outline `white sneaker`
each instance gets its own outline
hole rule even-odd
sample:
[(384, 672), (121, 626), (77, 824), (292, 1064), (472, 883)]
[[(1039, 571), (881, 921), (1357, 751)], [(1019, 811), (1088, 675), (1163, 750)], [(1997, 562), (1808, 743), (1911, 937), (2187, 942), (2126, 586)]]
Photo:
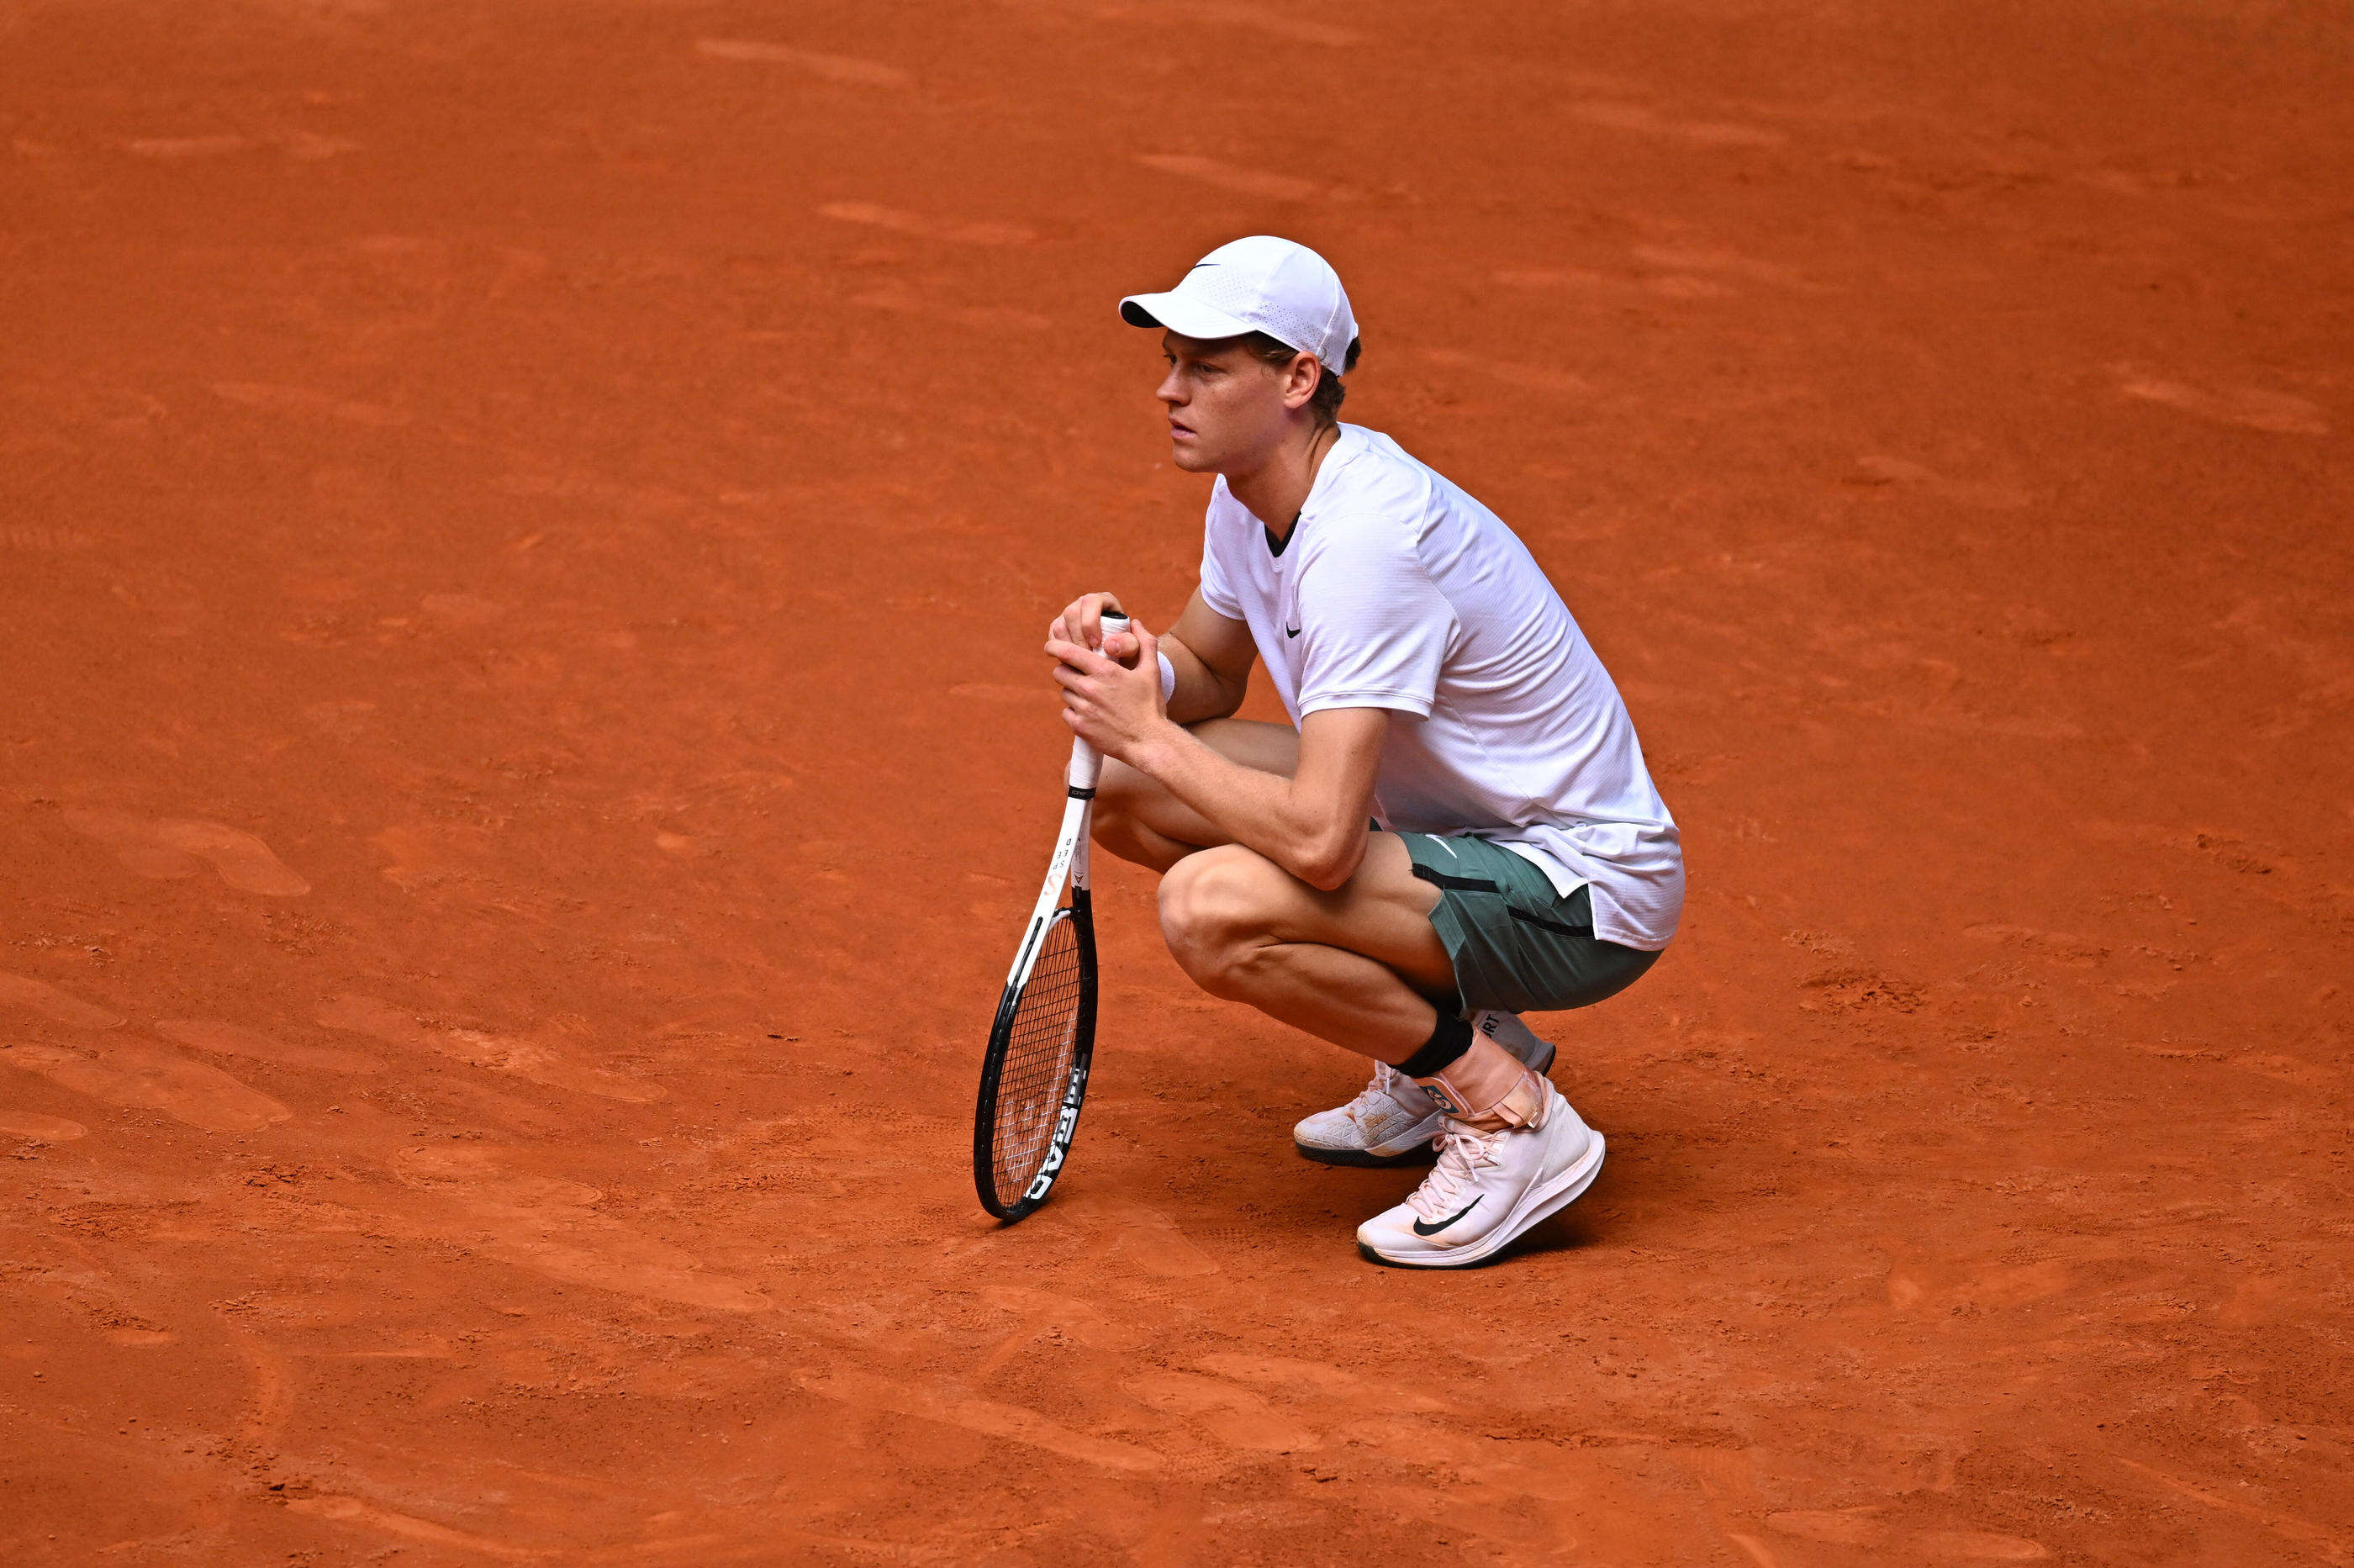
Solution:
[(1356, 1232), (1361, 1250), (1379, 1261), (1408, 1266), (1457, 1267), (1481, 1261), (1584, 1193), (1603, 1164), (1606, 1143), (1547, 1083), (1543, 1114), (1532, 1125), (1485, 1133), (1449, 1119), (1439, 1134), (1439, 1162), (1405, 1202), (1366, 1221)]
[[(1371, 1081), (1350, 1104), (1304, 1118), (1295, 1126), (1295, 1148), (1302, 1156), (1323, 1163), (1361, 1167), (1390, 1167), (1426, 1160), (1446, 1117), (1418, 1085), (1386, 1065), (1377, 1064)], [(1531, 1032), (1516, 1013), (1482, 1009), (1472, 1015), (1472, 1025), (1543, 1076), (1555, 1060), (1555, 1046)]]
[(1306, 1118), (1294, 1126), (1295, 1148), (1304, 1157), (1328, 1164), (1363, 1167), (1382, 1167), (1410, 1163), (1426, 1157), (1445, 1114), (1420, 1086), (1387, 1065), (1377, 1063), (1369, 1084), (1347, 1105)]

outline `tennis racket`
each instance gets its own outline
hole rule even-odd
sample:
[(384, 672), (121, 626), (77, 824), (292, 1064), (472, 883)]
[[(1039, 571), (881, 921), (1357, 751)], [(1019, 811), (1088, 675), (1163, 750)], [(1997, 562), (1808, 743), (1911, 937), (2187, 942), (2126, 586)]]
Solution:
[[(1090, 819), (1101, 759), (1086, 741), (1075, 738), (1066, 778), (1066, 800), (1061, 828), (1040, 895), (1017, 949), (994, 1020), (982, 1065), (975, 1120), (974, 1172), (979, 1198), (988, 1213), (1009, 1224), (1024, 1218), (1044, 1202), (1064, 1165), (1084, 1097), (1091, 1065), (1097, 990), (1088, 863)], [(1104, 634), (1129, 630), (1128, 618), (1107, 612), (1100, 617)]]

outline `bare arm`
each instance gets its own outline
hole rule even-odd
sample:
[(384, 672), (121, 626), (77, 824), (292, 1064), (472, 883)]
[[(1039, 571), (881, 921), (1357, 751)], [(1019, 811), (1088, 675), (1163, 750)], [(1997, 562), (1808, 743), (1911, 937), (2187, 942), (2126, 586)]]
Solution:
[[(1166, 705), (1170, 719), (1181, 725), (1232, 715), (1243, 702), (1257, 652), (1246, 622), (1224, 617), (1207, 607), (1197, 588), (1173, 627), (1158, 640), (1158, 652), (1168, 656), (1177, 680)], [(1102, 651), (1114, 659), (1127, 663), (1140, 645), (1129, 636), (1106, 648), (1099, 617), (1107, 610), (1120, 610), (1116, 595), (1088, 593), (1068, 606), (1049, 628), (1049, 639)]]
[(1173, 724), (1121, 757), (1246, 847), (1263, 854), (1302, 881), (1327, 892), (1341, 887), (1355, 874), (1365, 851), (1374, 782), (1391, 715), (1381, 708), (1331, 709), (1310, 715), (1300, 726), (1299, 766), (1290, 779), (1231, 761)]
[(1156, 639), (1139, 625), (1140, 667), (1133, 671), (1073, 641), (1050, 641), (1046, 651), (1059, 662), (1054, 676), (1065, 691), (1065, 719), (1090, 744), (1152, 778), (1237, 842), (1256, 851), (1301, 880), (1323, 890), (1338, 889), (1354, 874), (1364, 853), (1371, 801), (1390, 714), (1378, 708), (1334, 709), (1310, 715), (1301, 726), (1299, 768), (1290, 779), (1243, 767), (1198, 741), (1160, 704)]
[(1173, 627), (1158, 640), (1158, 652), (1169, 656), (1177, 681), (1167, 705), (1169, 719), (1182, 725), (1233, 715), (1242, 705), (1257, 650), (1246, 622), (1221, 616), (1205, 605), (1197, 588)]

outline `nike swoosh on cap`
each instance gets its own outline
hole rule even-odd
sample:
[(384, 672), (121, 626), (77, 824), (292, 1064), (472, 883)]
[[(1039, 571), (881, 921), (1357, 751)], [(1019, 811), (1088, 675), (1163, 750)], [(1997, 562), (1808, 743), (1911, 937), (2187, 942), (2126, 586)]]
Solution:
[(1475, 1198), (1472, 1203), (1450, 1217), (1436, 1224), (1430, 1224), (1417, 1219), (1411, 1227), (1416, 1235), (1426, 1237), (1439, 1234), (1469, 1213), (1484, 1198), (1484, 1194), (1479, 1198)]

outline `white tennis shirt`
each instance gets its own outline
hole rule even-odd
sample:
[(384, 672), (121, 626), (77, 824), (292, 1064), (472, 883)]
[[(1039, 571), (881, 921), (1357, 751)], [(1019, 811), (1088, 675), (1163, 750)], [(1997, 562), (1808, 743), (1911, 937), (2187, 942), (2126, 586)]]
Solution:
[(1386, 830), (1483, 837), (1536, 864), (1563, 896), (1588, 885), (1596, 937), (1634, 948), (1663, 949), (1679, 925), (1685, 882), (1678, 832), (1647, 770), (1632, 723), (1616, 686), (1527, 547), (1493, 513), (1380, 433), (1343, 423), (1298, 520), (1278, 550), (1266, 526), (1215, 481), (1207, 514), (1200, 591), (1213, 611), (1246, 623), (1293, 723), (1326, 708), (1375, 707), (1394, 713), (1376, 781), (1375, 815)]

